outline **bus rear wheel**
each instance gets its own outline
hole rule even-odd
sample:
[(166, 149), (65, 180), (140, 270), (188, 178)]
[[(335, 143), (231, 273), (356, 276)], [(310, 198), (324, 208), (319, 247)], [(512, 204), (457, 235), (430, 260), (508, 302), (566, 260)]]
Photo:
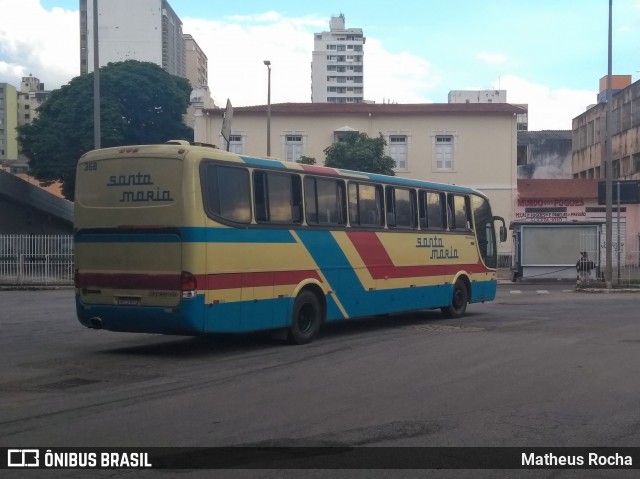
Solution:
[(291, 344), (298, 344), (298, 345), (310, 343), (318, 334), (322, 320), (322, 308), (319, 299), (313, 292), (307, 290), (301, 292), (296, 298), (293, 306), (292, 315), (292, 321), (289, 330), (288, 339)]
[(462, 279), (458, 279), (454, 285), (453, 292), (450, 305), (441, 309), (443, 315), (447, 318), (457, 318), (463, 316), (466, 311), (468, 302), (469, 294), (466, 284)]

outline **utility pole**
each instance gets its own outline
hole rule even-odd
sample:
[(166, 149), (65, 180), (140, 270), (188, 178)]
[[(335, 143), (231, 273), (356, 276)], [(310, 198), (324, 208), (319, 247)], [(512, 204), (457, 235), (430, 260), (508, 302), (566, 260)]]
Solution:
[(612, 178), (613, 174), (612, 169), (612, 138), (613, 134), (612, 121), (612, 20), (612, 0), (609, 0), (608, 46), (608, 65), (606, 102), (606, 127), (605, 154), (604, 162), (605, 164), (605, 191), (606, 213), (606, 255), (605, 280), (607, 289), (612, 289), (612, 242), (613, 238), (612, 227)]
[(269, 60), (265, 60), (263, 64), (267, 66), (268, 72), (268, 82), (267, 111), (267, 156), (271, 156), (271, 146), (270, 144), (271, 140), (270, 136), (271, 136), (270, 132), (271, 122), (271, 63)]
[(98, 0), (93, 0), (93, 52), (94, 74), (94, 138), (94, 149), (98, 149), (101, 148), (101, 128), (100, 119), (101, 115), (100, 104), (100, 96), (99, 55), (98, 32)]

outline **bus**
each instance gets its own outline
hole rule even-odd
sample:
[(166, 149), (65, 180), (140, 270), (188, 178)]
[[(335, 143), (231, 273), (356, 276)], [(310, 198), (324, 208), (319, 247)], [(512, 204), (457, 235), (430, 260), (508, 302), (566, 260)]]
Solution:
[(324, 322), (428, 309), (441, 309), (445, 317), (461, 317), (469, 304), (494, 300), (496, 292), (497, 242), (507, 240), (504, 219), (493, 215), (487, 196), (471, 188), (234, 154), (209, 146), (173, 140), (167, 144), (131, 146), (95, 150), (84, 155), (77, 164), (74, 226), (76, 311), (79, 321), (86, 327), (114, 331), (190, 335), (214, 333), (244, 333), (270, 329), (285, 332), (291, 344), (311, 343)]

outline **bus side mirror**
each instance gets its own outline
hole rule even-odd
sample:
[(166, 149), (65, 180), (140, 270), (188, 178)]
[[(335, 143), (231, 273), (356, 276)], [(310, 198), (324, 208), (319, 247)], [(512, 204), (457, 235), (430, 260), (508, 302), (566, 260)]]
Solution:
[(507, 230), (504, 219), (502, 217), (498, 216), (493, 216), (493, 221), (495, 222), (497, 221), (501, 223), (500, 225), (499, 232), (499, 238), (500, 242), (506, 242), (507, 238)]
[(501, 224), (499, 232), (500, 238), (500, 242), (506, 242), (507, 238), (507, 230), (505, 226)]

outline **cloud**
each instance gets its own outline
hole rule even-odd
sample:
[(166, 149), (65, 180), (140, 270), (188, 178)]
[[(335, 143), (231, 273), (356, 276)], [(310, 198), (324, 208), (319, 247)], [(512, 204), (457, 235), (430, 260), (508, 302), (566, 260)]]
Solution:
[(0, 81), (19, 86), (22, 77), (32, 74), (44, 82), (47, 89), (57, 88), (79, 74), (79, 21), (78, 12), (56, 8), (49, 11), (41, 7), (39, 0), (22, 0), (18, 2), (11, 0), (0, 0), (0, 73)]
[(508, 60), (506, 56), (502, 54), (494, 53), (482, 52), (475, 56), (480, 61), (491, 64), (505, 64)]
[[(230, 17), (221, 22), (188, 18), (183, 19), (183, 31), (192, 34), (208, 58), (210, 90), (217, 104), (222, 106), (229, 97), (233, 105), (265, 104), (267, 95), (267, 70), (263, 64), (263, 60), (270, 60), (272, 65), (272, 102), (309, 102), (311, 98), (311, 62), (314, 45), (313, 34), (327, 29), (327, 19), (315, 17), (290, 18), (272, 12), (246, 17)], [(364, 49), (364, 89), (365, 99), (378, 102), (393, 101), (400, 103), (421, 102), (427, 101), (427, 91), (434, 87), (435, 81), (430, 74), (431, 65), (428, 61), (405, 52), (393, 53), (385, 50), (380, 41), (368, 36)]]
[(271, 103), (288, 102), (310, 102), (311, 91), (310, 84), (310, 64), (313, 45), (313, 34), (317, 20), (297, 21), (275, 15), (258, 15), (262, 22), (225, 20), (217, 21), (188, 18), (183, 18), (183, 31), (192, 35), (207, 56), (209, 68), (209, 84), (212, 95), (218, 105), (224, 105), (228, 97), (234, 106), (262, 104), (267, 103), (267, 69), (263, 62), (268, 59), (271, 63)]
[[(328, 29), (327, 18), (318, 16), (288, 17), (273, 10), (249, 16), (237, 16), (211, 20), (183, 17), (183, 31), (192, 35), (208, 57), (210, 90), (217, 104), (223, 106), (228, 97), (234, 106), (265, 104), (267, 100), (267, 70), (262, 61), (271, 60), (272, 102), (309, 102), (311, 97), (311, 64), (314, 34)], [(19, 86), (21, 77), (32, 74), (45, 83), (47, 89), (58, 88), (79, 74), (79, 12), (56, 8), (45, 10), (38, 0), (0, 0), (0, 81)], [(364, 99), (379, 102), (416, 103), (446, 100), (446, 92), (457, 85), (446, 86), (444, 78), (451, 73), (422, 57), (403, 51), (388, 51), (379, 39), (368, 35), (364, 50)], [(513, 75), (503, 75), (494, 84), (508, 91), (508, 102), (529, 104), (529, 129), (570, 129), (572, 119), (596, 101), (596, 91), (556, 89)], [(507, 57), (498, 53), (481, 52), (476, 59), (486, 62), (507, 62)]]
[(432, 102), (428, 98), (429, 91), (436, 87), (440, 79), (432, 73), (432, 65), (425, 59), (406, 52), (391, 52), (385, 49), (380, 41), (374, 38), (367, 37), (364, 49), (364, 92), (365, 100), (371, 100), (379, 103), (386, 101), (401, 103), (411, 103)]
[(535, 83), (513, 75), (500, 76), (499, 82), (501, 89), (507, 90), (507, 102), (515, 104), (524, 103), (528, 105), (529, 130), (533, 131), (545, 129), (572, 130), (572, 119), (584, 112), (589, 105), (596, 103), (597, 92), (588, 90), (552, 89), (544, 85)]

